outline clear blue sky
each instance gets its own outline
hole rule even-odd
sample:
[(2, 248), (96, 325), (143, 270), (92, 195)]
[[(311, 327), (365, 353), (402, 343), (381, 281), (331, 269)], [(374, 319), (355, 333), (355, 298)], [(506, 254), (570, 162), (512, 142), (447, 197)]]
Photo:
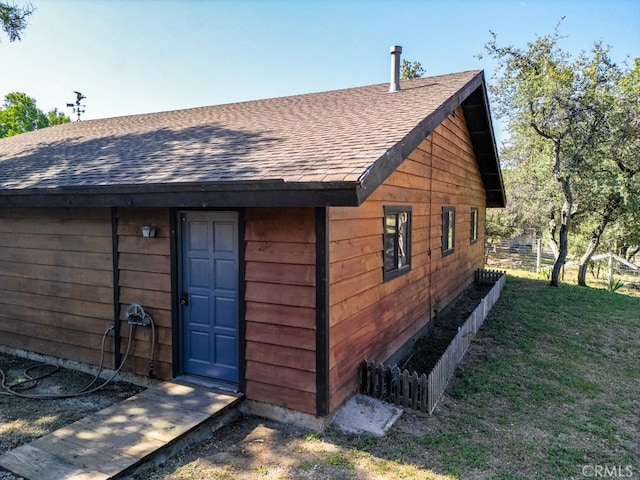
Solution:
[(498, 34), (499, 43), (524, 46), (538, 35), (549, 34), (562, 16), (567, 16), (560, 31), (567, 36), (561, 45), (573, 54), (587, 49), (598, 39), (611, 46), (614, 61), (640, 56), (640, 0), (541, 0), (447, 1), (265, 0), (243, 1), (186, 0), (178, 1), (142, 0), (30, 0), (36, 10), (21, 42), (10, 43), (5, 35), (0, 38), (0, 97), (11, 91), (23, 91), (37, 100), (38, 107), (45, 111), (56, 107), (71, 115), (66, 103), (75, 101), (74, 89), (86, 94), (84, 120), (329, 90), (387, 82), (389, 77), (389, 47), (394, 44), (403, 45), (403, 58), (420, 61), (429, 75), (484, 68), (489, 79), (492, 73), (492, 62), (475, 58), (490, 37), (490, 29)]

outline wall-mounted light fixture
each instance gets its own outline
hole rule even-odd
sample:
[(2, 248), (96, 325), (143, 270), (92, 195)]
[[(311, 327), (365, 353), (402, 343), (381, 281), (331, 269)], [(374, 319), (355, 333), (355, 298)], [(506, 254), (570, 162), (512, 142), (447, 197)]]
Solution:
[(149, 238), (156, 237), (157, 229), (156, 225), (151, 224), (148, 224), (144, 225), (140, 228), (141, 234), (143, 238)]

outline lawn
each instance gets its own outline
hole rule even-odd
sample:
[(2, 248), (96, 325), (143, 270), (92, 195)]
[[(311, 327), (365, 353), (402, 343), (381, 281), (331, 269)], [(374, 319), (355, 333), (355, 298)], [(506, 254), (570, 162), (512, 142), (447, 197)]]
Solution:
[(599, 477), (640, 478), (640, 299), (618, 293), (563, 284), (558, 288), (548, 287), (545, 281), (524, 273), (510, 272), (504, 292), (475, 339), (448, 390), (431, 418), (406, 413), (384, 438), (344, 434), (334, 429), (317, 434), (248, 417), (217, 432), (213, 440), (193, 448), (160, 468), (144, 474), (144, 478), (168, 479), (265, 478), (504, 479), (562, 479)]

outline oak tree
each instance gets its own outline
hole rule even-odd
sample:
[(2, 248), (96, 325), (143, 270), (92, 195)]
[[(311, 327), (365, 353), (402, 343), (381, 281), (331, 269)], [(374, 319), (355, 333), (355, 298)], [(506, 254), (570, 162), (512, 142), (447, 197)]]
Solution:
[[(596, 41), (589, 52), (583, 52), (574, 59), (558, 45), (561, 39), (558, 26), (551, 35), (539, 37), (524, 48), (509, 46), (499, 46), (495, 33), (485, 47), (487, 53), (497, 61), (496, 83), (489, 87), (496, 102), (498, 116), (505, 117), (515, 150), (522, 150), (524, 145), (529, 145), (538, 154), (524, 161), (536, 166), (546, 179), (536, 193), (538, 200), (549, 205), (549, 236), (558, 254), (551, 275), (551, 286), (558, 286), (561, 269), (567, 258), (570, 232), (573, 220), (583, 216), (594, 225), (592, 237), (584, 248), (579, 283), (583, 284), (587, 264), (607, 226), (618, 219), (624, 210), (625, 200), (637, 171), (631, 154), (622, 161), (615, 148), (621, 148), (620, 140), (634, 134), (634, 117), (628, 106), (630, 96), (623, 93), (623, 81), (630, 72), (626, 72), (610, 60), (609, 48)], [(555, 193), (550, 193), (550, 185), (555, 185)]]

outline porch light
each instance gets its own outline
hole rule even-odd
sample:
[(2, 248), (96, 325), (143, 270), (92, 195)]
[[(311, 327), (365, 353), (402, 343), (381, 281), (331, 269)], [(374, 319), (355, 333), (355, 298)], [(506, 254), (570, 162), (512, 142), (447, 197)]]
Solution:
[(141, 234), (143, 238), (149, 238), (156, 237), (157, 228), (155, 225), (151, 224), (148, 224), (144, 225), (140, 228)]

